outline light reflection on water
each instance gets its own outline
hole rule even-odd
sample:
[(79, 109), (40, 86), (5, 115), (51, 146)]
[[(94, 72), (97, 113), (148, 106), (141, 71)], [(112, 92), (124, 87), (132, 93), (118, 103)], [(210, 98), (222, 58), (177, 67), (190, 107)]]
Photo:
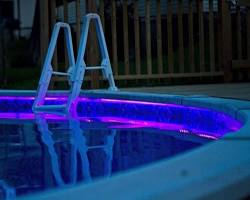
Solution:
[(97, 178), (107, 178), (116, 173), (144, 165), (159, 160), (173, 156), (185, 151), (199, 146), (210, 141), (206, 138), (202, 138), (197, 136), (174, 131), (160, 131), (148, 126), (141, 127), (136, 124), (126, 123), (126, 120), (121, 121), (98, 119), (90, 118), (80, 121), (76, 118), (72, 117), (62, 120), (47, 119), (41, 114), (35, 116), (35, 121), (20, 121), (8, 120), (0, 125), (1, 138), (0, 142), (1, 146), (0, 160), (1, 164), (0, 185), (1, 190), (0, 195), (0, 199), (15, 199), (15, 196), (41, 191), (57, 187), (63, 187), (75, 184), (81, 182), (89, 183)]

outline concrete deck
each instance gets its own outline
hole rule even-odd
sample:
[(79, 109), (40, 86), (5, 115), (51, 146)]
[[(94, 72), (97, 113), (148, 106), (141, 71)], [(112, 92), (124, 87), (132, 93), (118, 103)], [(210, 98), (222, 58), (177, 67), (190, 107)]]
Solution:
[(216, 97), (231, 98), (235, 99), (250, 100), (250, 83), (232, 83), (228, 84), (212, 84), (192, 85), (170, 86), (149, 87), (131, 88), (127, 88), (121, 89), (122, 91), (141, 92), (157, 93), (162, 94), (166, 94), (187, 95), (206, 95)]

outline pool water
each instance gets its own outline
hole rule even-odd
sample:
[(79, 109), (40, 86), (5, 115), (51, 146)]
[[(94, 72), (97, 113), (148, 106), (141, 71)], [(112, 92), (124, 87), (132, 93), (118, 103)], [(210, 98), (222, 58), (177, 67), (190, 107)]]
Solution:
[(171, 157), (197, 147), (213, 140), (194, 135), (173, 131), (161, 131), (156, 128), (132, 126), (128, 124), (117, 122), (104, 122), (94, 118), (90, 118), (80, 121), (73, 118), (57, 120), (46, 119), (43, 115), (37, 115), (34, 120), (2, 120), (0, 125), (1, 165), (1, 172), (0, 176), (1, 182), (0, 199), (6, 199), (7, 196), (12, 197), (46, 190), (57, 187), (63, 187), (82, 182), (88, 183), (98, 178), (106, 178), (118, 173), (124, 171), (139, 167), (157, 161)]
[[(229, 132), (234, 132), (242, 128), (242, 123), (224, 113), (209, 109), (174, 104), (116, 99), (80, 97), (69, 116), (47, 113), (34, 114), (31, 108), (35, 97), (0, 96), (0, 199), (14, 199), (18, 196), (48, 190), (53, 188), (71, 186), (77, 183), (88, 183), (98, 179), (108, 178), (113, 175), (147, 165), (151, 163), (172, 157), (222, 137)], [(45, 104), (64, 104), (67, 97), (50, 97), (46, 99)]]

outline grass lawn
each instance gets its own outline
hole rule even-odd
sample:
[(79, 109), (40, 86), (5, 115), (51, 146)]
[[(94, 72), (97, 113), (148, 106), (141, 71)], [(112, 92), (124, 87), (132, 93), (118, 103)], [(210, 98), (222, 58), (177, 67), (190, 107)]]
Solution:
[(28, 67), (30, 68), (25, 67), (21, 67), (19, 68), (8, 68), (7, 71), (7, 85), (1, 85), (1, 89), (36, 89), (38, 85), (38, 81), (40, 76), (40, 68), (38, 67), (32, 67), (34, 68)]

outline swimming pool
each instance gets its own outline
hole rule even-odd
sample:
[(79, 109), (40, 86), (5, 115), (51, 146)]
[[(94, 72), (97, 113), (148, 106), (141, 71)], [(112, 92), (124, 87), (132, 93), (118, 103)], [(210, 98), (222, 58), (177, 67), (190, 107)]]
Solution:
[[(162, 167), (170, 161), (192, 153), (193, 149), (197, 152), (209, 147), (216, 143), (223, 141), (211, 142), (221, 138), (225, 138), (225, 134), (230, 133), (229, 137), (239, 136), (237, 131), (247, 122), (242, 115), (235, 116), (233, 105), (229, 110), (228, 104), (219, 103), (218, 99), (210, 99), (206, 97), (191, 97), (152, 95), (144, 94), (92, 92), (82, 95), (78, 100), (78, 105), (70, 116), (66, 116), (51, 114), (40, 114), (34, 115), (30, 109), (34, 98), (28, 93), (14, 95), (10, 93), (4, 94), (0, 97), (0, 104), (1, 132), (9, 136), (1, 144), (9, 144), (8, 149), (11, 155), (7, 160), (5, 155), (5, 164), (7, 169), (4, 174), (7, 181), (2, 187), (8, 189), (10, 197), (14, 192), (18, 194), (41, 191), (59, 186), (68, 187), (76, 183), (86, 182), (85, 186), (80, 185), (72, 188), (85, 187), (95, 187), (102, 182), (110, 183), (116, 179), (123, 176), (129, 177), (133, 173), (138, 173), (142, 170), (148, 170), (153, 168), (157, 165)], [(47, 104), (56, 104), (65, 102), (64, 95), (53, 94), (47, 100)], [(187, 176), (187, 170), (182, 170), (180, 175)], [(201, 149), (196, 147), (206, 144)], [(105, 179), (113, 174), (113, 178)], [(136, 182), (136, 174), (132, 178)], [(154, 174), (159, 178), (155, 169)], [(18, 167), (14, 163), (21, 163)], [(139, 184), (144, 185), (142, 179)], [(87, 197), (91, 193), (86, 192)], [(16, 159), (12, 159), (13, 154)], [(126, 181), (121, 183), (125, 185)]]

